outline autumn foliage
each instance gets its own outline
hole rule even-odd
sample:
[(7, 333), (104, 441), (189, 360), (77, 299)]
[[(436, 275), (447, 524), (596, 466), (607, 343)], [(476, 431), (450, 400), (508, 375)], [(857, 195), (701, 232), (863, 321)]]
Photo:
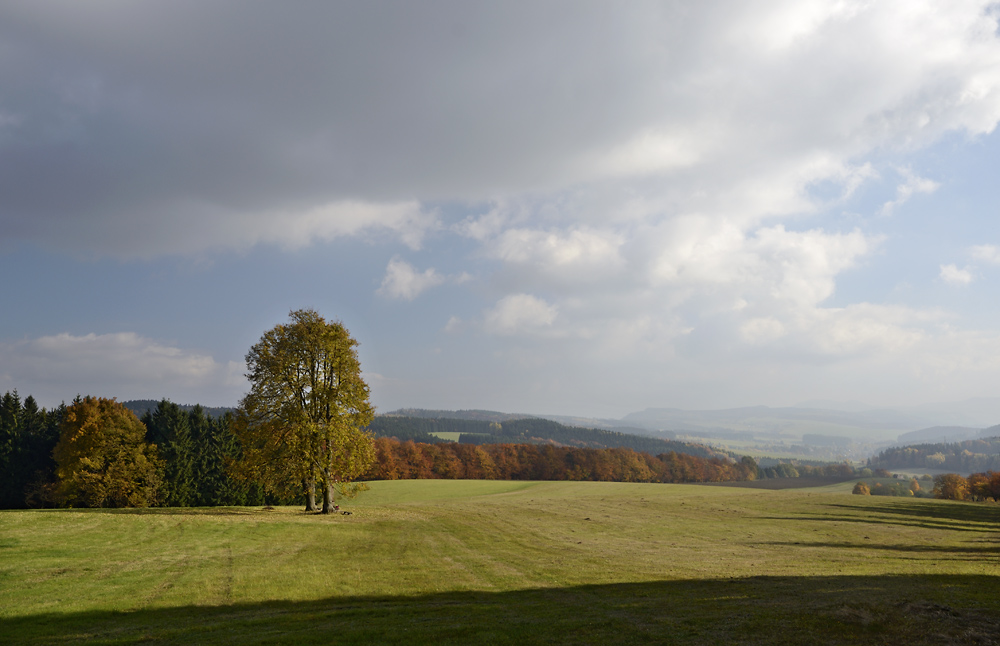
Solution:
[(714, 482), (752, 480), (757, 476), (757, 466), (753, 461), (731, 462), (716, 458), (710, 459), (672, 452), (654, 456), (624, 448), (594, 449), (532, 444), (502, 444), (476, 445), (456, 443), (432, 444), (399, 441), (392, 438), (377, 438), (375, 463), (362, 478), (369, 480), (436, 479), (557, 480), (681, 483), (686, 482)]
[(60, 439), (53, 452), (59, 484), (55, 496), (58, 501), (69, 506), (98, 507), (143, 507), (155, 504), (162, 479), (162, 463), (158, 457), (156, 447), (145, 441), (146, 428), (132, 412), (113, 399), (88, 397), (76, 401), (66, 409), (62, 422)]
[(934, 493), (935, 497), (944, 499), (957, 500), (985, 501), (991, 499), (995, 502), (1000, 502), (1000, 472), (987, 471), (989, 472), (973, 473), (968, 478), (952, 473), (936, 476), (934, 480)]

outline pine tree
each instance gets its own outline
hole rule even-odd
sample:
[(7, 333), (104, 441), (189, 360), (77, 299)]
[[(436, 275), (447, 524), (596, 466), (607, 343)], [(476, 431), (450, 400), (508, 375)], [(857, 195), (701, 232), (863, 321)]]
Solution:
[(174, 507), (185, 507), (196, 504), (197, 492), (194, 463), (197, 448), (192, 438), (188, 415), (176, 404), (164, 399), (157, 406), (156, 410), (144, 416), (144, 421), (147, 427), (146, 440), (158, 445), (160, 457), (164, 460), (164, 490), (163, 505)]
[(19, 508), (24, 506), (24, 491), (18, 486), (21, 484), (20, 469), (22, 446), (22, 435), (20, 427), (21, 405), (19, 396), (16, 390), (12, 392), (6, 392), (0, 400), (0, 508)]

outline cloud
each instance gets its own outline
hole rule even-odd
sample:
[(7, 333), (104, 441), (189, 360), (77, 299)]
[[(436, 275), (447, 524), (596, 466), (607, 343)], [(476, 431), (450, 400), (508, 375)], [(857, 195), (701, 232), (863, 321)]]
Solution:
[(944, 282), (954, 285), (963, 286), (971, 284), (975, 278), (967, 266), (965, 269), (960, 269), (954, 264), (947, 265), (941, 265), (939, 276)]
[(871, 252), (880, 242), (879, 238), (865, 235), (857, 230), (844, 234), (813, 230), (802, 232), (787, 231), (782, 225), (761, 228), (750, 234), (734, 224), (718, 222), (709, 218), (678, 218), (659, 231), (657, 239), (665, 246), (651, 265), (651, 278), (654, 284), (697, 287), (711, 286), (715, 289), (725, 286), (745, 298), (750, 297), (755, 301), (763, 298), (792, 301), (806, 305), (815, 305), (832, 295), (835, 285), (834, 279), (842, 271), (855, 265), (859, 258)]
[(779, 321), (773, 318), (755, 318), (744, 322), (740, 329), (743, 338), (749, 343), (754, 344), (765, 343), (780, 338), (786, 334), (786, 330), (783, 324)]
[(377, 293), (387, 297), (412, 301), (421, 293), (427, 289), (444, 283), (447, 279), (431, 268), (419, 273), (408, 263), (397, 257), (389, 261), (385, 276)]
[[(475, 201), (521, 202), (538, 218), (529, 229), (565, 241), (616, 221), (698, 214), (745, 226), (766, 218), (807, 212), (818, 206), (808, 190), (818, 182), (832, 182), (848, 193), (875, 174), (862, 172), (872, 151), (918, 149), (955, 130), (972, 136), (992, 131), (1000, 117), (1000, 55), (995, 16), (985, 2), (923, 3), (814, 2), (687, 7), (639, 1), (611, 14), (597, 6), (555, 3), (530, 8), (443, 2), (385, 13), (372, 6), (318, 5), (289, 12), (268, 5), (242, 6), (235, 21), (232, 4), (170, 6), (101, 2), (49, 11), (29, 3), (4, 7), (0, 27), (8, 65), (0, 66), (0, 83), (5, 88), (0, 146), (0, 221), (6, 240), (27, 240), (77, 252), (135, 258), (270, 243), (291, 249), (335, 237), (387, 231), (414, 248), (439, 224), (430, 203)], [(902, 183), (886, 211), (935, 184), (912, 174)]]
[(512, 294), (503, 298), (490, 310), (484, 313), (484, 329), (491, 334), (504, 336), (528, 333), (536, 333), (552, 326), (557, 316), (557, 308), (541, 299), (528, 294)]
[(219, 363), (209, 355), (160, 343), (131, 332), (78, 335), (64, 333), (0, 345), (1, 380), (23, 392), (32, 394), (48, 405), (71, 399), (77, 394), (113, 397), (121, 399), (168, 397), (180, 402), (217, 402), (232, 406), (245, 389), (244, 364), (235, 362)]
[[(792, 375), (794, 366), (882, 366), (888, 375), (908, 352), (933, 363), (939, 351), (974, 346), (931, 308), (899, 309), (838, 292), (838, 282), (879, 252), (892, 221), (837, 217), (841, 208), (889, 215), (913, 198), (939, 189), (912, 155), (944, 139), (972, 141), (994, 131), (1000, 116), (1000, 41), (991, 2), (771, 0), (681, 4), (638, 0), (616, 8), (558, 1), (531, 5), (442, 2), (400, 6), (388, 14), (372, 4), (318, 4), (292, 11), (266, 4), (69, 3), (56, 12), (27, 2), (0, 7), (0, 243), (53, 248), (65, 253), (136, 259), (270, 245), (289, 252), (347, 236), (378, 245), (386, 266), (378, 294), (411, 301), (434, 287), (468, 280), (467, 266), (489, 300), (473, 289), (444, 328), (453, 332), (479, 325), (492, 337), (482, 350), (531, 362), (622, 361), (620, 376), (663, 388), (667, 366), (684, 365), (672, 386), (731, 379), (732, 389), (779, 384), (762, 373), (729, 373), (730, 363), (759, 360), (776, 374)], [(169, 379), (179, 387), (198, 380), (181, 369), (229, 374), (210, 355), (176, 348)], [(401, 246), (454, 257), (418, 268), (398, 255)], [(974, 269), (942, 266), (941, 280), (969, 284)], [(1000, 259), (992, 244), (969, 251), (976, 263)]]
[(884, 203), (879, 212), (881, 215), (886, 216), (892, 215), (896, 208), (906, 202), (915, 194), (930, 194), (937, 190), (940, 186), (938, 182), (917, 176), (908, 169), (900, 169), (899, 171), (905, 181), (897, 186), (896, 195), (896, 199)]
[(996, 245), (988, 244), (974, 246), (970, 248), (970, 255), (976, 260), (992, 264), (1000, 264), (1000, 249)]

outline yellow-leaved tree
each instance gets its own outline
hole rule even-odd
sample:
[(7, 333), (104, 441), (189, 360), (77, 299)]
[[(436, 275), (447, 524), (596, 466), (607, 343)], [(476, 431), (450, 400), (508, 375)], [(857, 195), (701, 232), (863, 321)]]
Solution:
[(97, 507), (145, 507), (156, 503), (162, 479), (162, 464), (157, 455), (157, 448), (145, 440), (146, 428), (132, 412), (113, 399), (89, 397), (77, 400), (67, 407), (60, 428), (60, 438), (53, 452), (58, 480), (56, 496), (60, 503), (72, 506)]
[(323, 493), (323, 514), (334, 510), (334, 493), (350, 497), (361, 488), (354, 480), (366, 471), (375, 459), (373, 439), (364, 429), (372, 421), (374, 410), (369, 401), (369, 388), (362, 378), (356, 348), (358, 344), (340, 322), (328, 322), (312, 309), (303, 309), (290, 312), (290, 321), (268, 330), (246, 355), (251, 390), (241, 401), (234, 430), (240, 438), (243, 454), (241, 465), (246, 474), (264, 483), (270, 490), (285, 493), (296, 491), (305, 492), (308, 511), (315, 511), (315, 489), (318, 485)]

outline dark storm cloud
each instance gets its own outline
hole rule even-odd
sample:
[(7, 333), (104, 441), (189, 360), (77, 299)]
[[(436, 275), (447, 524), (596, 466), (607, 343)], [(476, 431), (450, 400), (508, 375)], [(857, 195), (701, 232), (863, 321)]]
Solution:
[(7, 5), (0, 22), (0, 217), (8, 236), (31, 235), (81, 219), (135, 226), (136, 220), (167, 218), (187, 203), (228, 212), (300, 209), (342, 199), (392, 202), (410, 199), (477, 198), (511, 189), (545, 188), (570, 178), (564, 160), (628, 134), (626, 130), (658, 104), (659, 87), (635, 80), (648, 78), (650, 40), (640, 35), (652, 27), (646, 11), (619, 12), (606, 5), (571, 3), (525, 4), (510, 12), (505, 4), (435, 3), (342, 3), (289, 7), (271, 3), (156, 3), (90, 2)]

